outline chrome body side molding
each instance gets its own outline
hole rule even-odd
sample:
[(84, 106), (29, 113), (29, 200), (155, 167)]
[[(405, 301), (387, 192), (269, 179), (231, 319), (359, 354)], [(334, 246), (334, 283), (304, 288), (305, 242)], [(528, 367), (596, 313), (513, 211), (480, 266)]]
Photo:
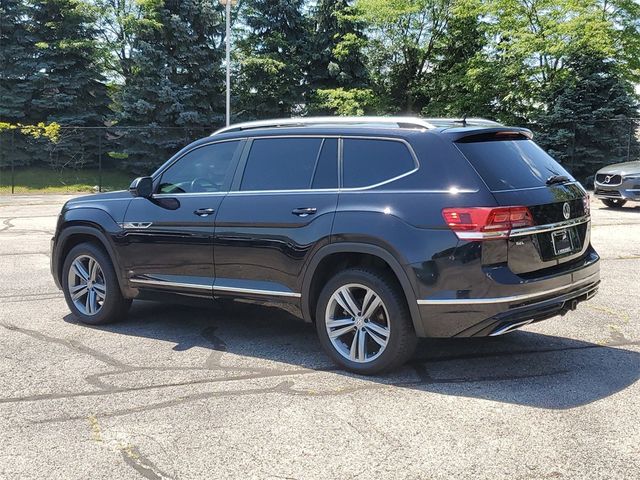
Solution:
[(302, 297), (300, 293), (293, 292), (246, 288), (238, 287), (218, 286), (206, 284), (185, 283), (168, 281), (155, 279), (132, 278), (128, 279), (131, 283), (144, 285), (182, 289), (194, 289), (213, 292), (214, 296), (218, 292), (224, 292), (254, 295), (258, 295), (299, 298)]

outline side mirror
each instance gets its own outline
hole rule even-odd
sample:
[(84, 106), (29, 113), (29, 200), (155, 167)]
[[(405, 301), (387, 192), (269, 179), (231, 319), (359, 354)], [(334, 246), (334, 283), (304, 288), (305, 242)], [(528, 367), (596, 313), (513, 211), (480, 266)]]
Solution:
[(129, 191), (133, 197), (150, 198), (152, 194), (153, 190), (153, 182), (151, 177), (138, 177), (130, 184)]

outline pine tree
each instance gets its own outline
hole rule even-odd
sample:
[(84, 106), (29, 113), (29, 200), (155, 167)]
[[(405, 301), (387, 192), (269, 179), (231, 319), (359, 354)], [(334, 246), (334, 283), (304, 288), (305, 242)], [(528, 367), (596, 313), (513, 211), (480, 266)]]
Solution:
[(31, 124), (29, 105), (37, 87), (33, 81), (34, 74), (37, 70), (37, 65), (33, 47), (34, 41), (28, 25), (31, 12), (30, 6), (21, 0), (0, 0), (0, 122)]
[(349, 0), (319, 0), (313, 15), (313, 33), (311, 37), (310, 58), (308, 76), (309, 90), (311, 95), (308, 106), (309, 114), (327, 114), (331, 113), (348, 114), (366, 113), (375, 108), (374, 96), (371, 90), (365, 56), (363, 50), (368, 42), (363, 30), (363, 22), (359, 20)]
[(38, 85), (33, 81), (37, 66), (33, 50), (34, 41), (29, 28), (31, 9), (28, 4), (20, 0), (0, 0), (0, 125), (0, 142), (2, 146), (0, 150), (0, 167), (10, 164), (21, 165), (28, 163), (31, 156), (25, 149), (27, 145), (26, 140), (18, 131), (8, 128), (17, 124), (28, 125), (34, 123), (30, 115), (30, 104)]
[[(48, 123), (56, 122), (65, 127), (103, 126), (110, 115), (108, 92), (101, 66), (101, 52), (96, 41), (93, 26), (95, 19), (88, 5), (77, 0), (42, 0), (33, 2), (33, 12), (31, 30), (35, 43), (32, 51), (36, 61), (36, 69), (32, 72), (33, 82), (37, 89), (32, 98), (27, 110), (33, 123), (42, 122)], [(51, 145), (49, 162), (56, 167), (78, 167), (97, 162), (97, 133), (65, 128), (61, 132), (59, 142)]]
[(539, 134), (537, 140), (544, 147), (579, 179), (586, 179), (604, 165), (626, 161), (631, 153), (631, 157), (638, 153), (637, 125), (638, 103), (632, 87), (618, 72), (615, 63), (593, 52), (582, 52), (573, 56), (568, 62), (567, 67), (571, 74), (552, 92), (547, 100), (548, 110), (538, 118), (537, 127)]
[(305, 72), (308, 63), (309, 29), (308, 22), (302, 12), (303, 0), (248, 0), (244, 16), (248, 31), (247, 35), (237, 43), (239, 65), (237, 75), (238, 81), (237, 85), (239, 117), (247, 119), (286, 117), (303, 112), (304, 94), (306, 81)]
[(150, 2), (143, 5), (143, 18), (131, 55), (131, 76), (127, 78), (118, 103), (120, 125), (141, 127), (128, 133), (124, 141), (124, 152), (129, 156), (126, 162), (139, 172), (147, 172), (192, 139), (211, 132), (224, 123), (224, 75), (221, 63), (224, 54), (223, 41), (224, 28), (222, 12), (222, 6), (209, 0), (168, 0), (164, 2)]
[(77, 0), (44, 0), (34, 2), (33, 19), (33, 33), (36, 43), (38, 94), (34, 96), (31, 107), (32, 115), (35, 120), (48, 122), (55, 121), (66, 126), (94, 126), (103, 125), (110, 113), (107, 89), (100, 62), (101, 53), (95, 39), (95, 32), (92, 26), (95, 19), (87, 5)]

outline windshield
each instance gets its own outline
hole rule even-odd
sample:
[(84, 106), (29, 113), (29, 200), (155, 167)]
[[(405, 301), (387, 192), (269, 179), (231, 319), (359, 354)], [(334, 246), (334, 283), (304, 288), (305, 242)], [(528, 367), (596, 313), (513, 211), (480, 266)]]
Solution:
[(548, 178), (555, 175), (565, 175), (573, 182), (573, 177), (558, 163), (531, 140), (525, 139), (516, 139), (512, 140), (499, 140), (468, 142), (456, 144), (492, 191), (498, 191), (527, 188), (545, 186)]

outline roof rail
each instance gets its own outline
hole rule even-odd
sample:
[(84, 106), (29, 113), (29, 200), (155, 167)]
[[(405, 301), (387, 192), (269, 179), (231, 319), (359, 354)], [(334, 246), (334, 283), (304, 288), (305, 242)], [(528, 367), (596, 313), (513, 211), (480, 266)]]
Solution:
[(416, 128), (431, 129), (436, 127), (427, 121), (416, 117), (384, 116), (360, 116), (354, 117), (327, 116), (323, 117), (305, 117), (263, 120), (240, 123), (221, 128), (211, 135), (262, 128), (292, 127), (344, 125), (361, 126), (368, 126), (383, 125), (398, 128)]
[(471, 118), (463, 117), (465, 118), (424, 118), (423, 121), (431, 123), (436, 127), (468, 126), (504, 126), (499, 123), (492, 120), (477, 117)]
[(263, 128), (346, 125), (357, 126), (384, 126), (396, 128), (412, 128), (431, 129), (444, 127), (467, 126), (501, 126), (498, 122), (480, 118), (467, 118), (463, 119), (447, 118), (426, 118), (395, 116), (325, 116), (323, 117), (303, 117), (263, 120), (240, 123), (224, 127), (212, 133), (212, 135)]

